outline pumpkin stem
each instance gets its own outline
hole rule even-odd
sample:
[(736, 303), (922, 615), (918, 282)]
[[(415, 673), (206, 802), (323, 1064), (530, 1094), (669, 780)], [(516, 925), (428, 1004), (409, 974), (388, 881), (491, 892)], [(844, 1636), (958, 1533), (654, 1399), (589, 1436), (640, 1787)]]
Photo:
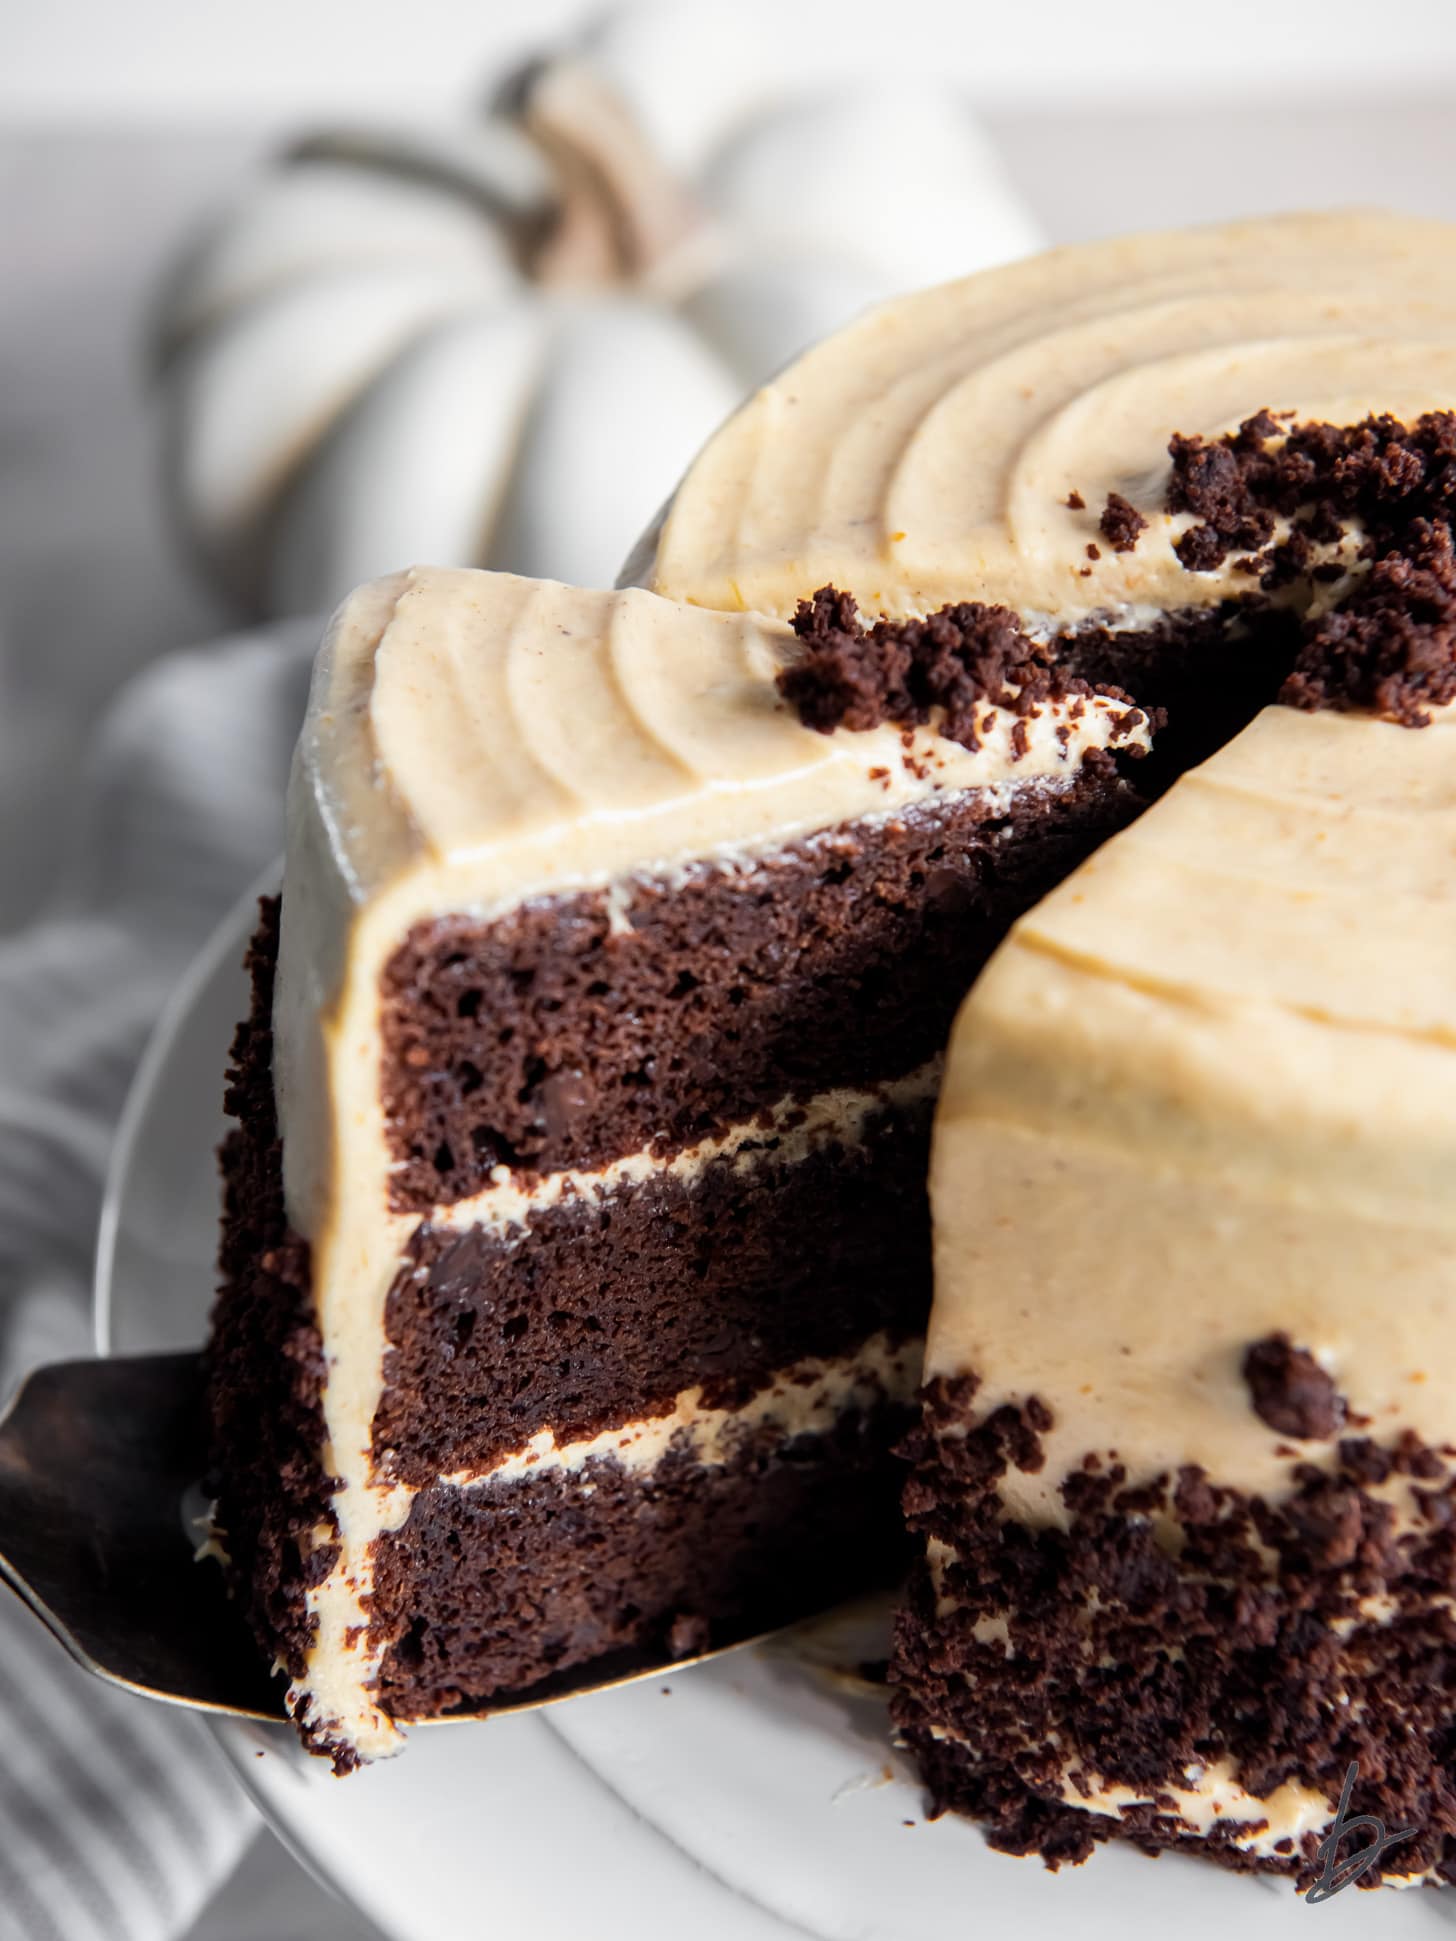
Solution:
[(538, 282), (557, 285), (598, 284), (641, 280), (704, 226), (694, 198), (661, 161), (615, 88), (582, 61), (568, 59), (544, 63), (525, 79), (515, 111), (521, 126), (535, 140), (557, 172), (560, 196), (556, 218), (530, 255), (527, 271)]

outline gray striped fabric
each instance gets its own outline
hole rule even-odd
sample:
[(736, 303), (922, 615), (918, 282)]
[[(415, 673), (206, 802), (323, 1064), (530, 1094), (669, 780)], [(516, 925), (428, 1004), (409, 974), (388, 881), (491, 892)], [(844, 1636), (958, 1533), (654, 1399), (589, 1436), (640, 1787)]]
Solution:
[[(75, 786), (84, 800), (78, 843), (41, 923), (0, 942), (0, 1398), (37, 1362), (88, 1351), (91, 1251), (110, 1138), (132, 1070), (168, 991), (215, 923), (280, 846), (282, 787), (303, 698), (312, 628), (281, 629), (159, 662), (123, 693), (106, 718)], [(76, 1670), (19, 1604), (0, 1589), (0, 1941), (158, 1941), (183, 1934), (242, 1853), (258, 1824), (203, 1725), (186, 1715), (114, 1692)]]

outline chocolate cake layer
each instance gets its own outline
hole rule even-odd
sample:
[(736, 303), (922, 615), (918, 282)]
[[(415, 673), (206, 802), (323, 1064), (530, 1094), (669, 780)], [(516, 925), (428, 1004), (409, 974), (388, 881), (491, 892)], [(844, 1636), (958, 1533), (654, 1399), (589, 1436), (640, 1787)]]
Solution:
[(897, 1578), (906, 1556), (889, 1448), (909, 1420), (910, 1410), (888, 1404), (843, 1415), (832, 1432), (784, 1442), (775, 1431), (747, 1435), (726, 1463), (706, 1467), (682, 1447), (643, 1475), (605, 1458), (574, 1474), (555, 1471), (529, 1481), (431, 1488), (418, 1495), (407, 1523), (377, 1546), (371, 1613), (390, 1639), (378, 1681), (382, 1701), (401, 1719), (430, 1717), (532, 1686), (556, 1671), (635, 1647), (681, 1656), (708, 1648), (724, 1629), (766, 1629)]
[(331, 1567), (334, 1551), (311, 1545), (308, 1534), (329, 1521), (332, 1484), (318, 1461), (324, 1435), (320, 1403), (325, 1365), (311, 1306), (308, 1247), (287, 1229), (271, 1071), (271, 1015), (278, 928), (278, 900), (268, 897), (260, 903), (261, 921), (247, 957), (253, 992), (250, 1017), (237, 1028), (225, 1107), (236, 1122), (222, 1147), (224, 1210), (220, 1255), (221, 1281), (206, 1357), (213, 1483), (219, 1495), (217, 1517), (233, 1589), (267, 1652), (300, 1676), (312, 1629), (304, 1604), (305, 1591)]
[[(395, 1288), (391, 1321), (411, 1294), (418, 1306), (398, 1330), (414, 1361), (393, 1371), (375, 1442), (398, 1441), (400, 1480), (423, 1485), (405, 1529), (380, 1540), (401, 1569), (417, 1538), (457, 1515), (492, 1546), (471, 1568), (501, 1568), (512, 1610), (532, 1565), (539, 1520), (572, 1505), (558, 1532), (558, 1618), (544, 1659), (505, 1668), (510, 1685), (627, 1645), (699, 1635), (698, 1619), (732, 1621), (762, 1606), (764, 1620), (824, 1601), (815, 1585), (832, 1556), (848, 1588), (887, 1577), (903, 1549), (889, 1445), (911, 1419), (903, 1404), (849, 1412), (832, 1434), (799, 1436), (787, 1455), (777, 1421), (741, 1438), (727, 1467), (703, 1465), (686, 1440), (649, 1474), (600, 1458), (583, 1474), (546, 1468), (528, 1484), (440, 1485), (439, 1474), (518, 1450), (548, 1421), (565, 1441), (672, 1405), (676, 1390), (703, 1383), (702, 1407), (733, 1408), (777, 1368), (855, 1350), (869, 1334), (908, 1339), (922, 1327), (930, 1291), (924, 1174), (930, 1100), (871, 1113), (863, 1146), (818, 1146), (800, 1163), (774, 1165), (771, 1150), (793, 1134), (793, 1114), (687, 1180), (656, 1175), (603, 1203), (568, 1194), (558, 1209), (513, 1230), (422, 1228), (416, 1247), (425, 1272)], [(285, 1222), (270, 1067), (278, 902), (268, 898), (248, 956), (254, 1005), (236, 1040), (227, 1106), (239, 1119), (224, 1145), (223, 1279), (208, 1358), (217, 1529), (262, 1651), (302, 1678), (313, 1631), (305, 1596), (330, 1570), (337, 1551), (313, 1540), (330, 1522), (333, 1484), (320, 1467), (323, 1361), (313, 1321), (308, 1249)], [(587, 1479), (634, 1503), (644, 1554), (665, 1539), (650, 1598), (614, 1588), (598, 1631), (566, 1612), (571, 1579), (611, 1547), (580, 1487)], [(347, 1771), (352, 1749), (305, 1714), (303, 1735)], [(415, 1704), (411, 1682), (396, 1672), (385, 1702)], [(619, 1578), (637, 1568), (633, 1552), (620, 1550)], [(509, 1500), (506, 1519), (485, 1517), (486, 1506)], [(779, 1514), (789, 1517), (793, 1538), (775, 1534)], [(757, 1544), (762, 1560), (747, 1570), (744, 1553)], [(470, 1417), (493, 1394), (494, 1414)], [(715, 1529), (739, 1547), (719, 1552)]]
[(670, 1154), (785, 1097), (877, 1082), (913, 1069), (941, 1050), (959, 997), (1015, 917), (1135, 812), (1140, 800), (1105, 755), (1066, 786), (972, 793), (789, 845), (747, 867), (694, 865), (673, 882), (640, 882), (627, 896), (596, 893), (525, 905), (490, 925), (459, 915), (417, 925), (388, 963), (383, 980), (384, 1099), (392, 1153), (394, 1206), (423, 1212), (480, 1190), (497, 1166), (544, 1172), (595, 1165), (646, 1146)]
[[(1450, 1781), (1456, 1669), (1456, 1492), (1450, 1456), (1406, 1435), (1391, 1447), (1361, 1435), (1341, 1440), (1334, 1470), (1302, 1464), (1293, 1495), (1276, 1505), (1227, 1489), (1195, 1467), (1135, 1491), (1117, 1466), (1095, 1465), (1063, 1482), (1067, 1527), (1034, 1527), (1006, 1516), (997, 1483), (1011, 1471), (1038, 1474), (1049, 1413), (1037, 1401), (976, 1417), (973, 1378), (930, 1383), (924, 1424), (903, 1445), (913, 1469), (904, 1495), (911, 1532), (943, 1548), (938, 1580), (922, 1560), (897, 1626), (894, 1714), (940, 1809), (954, 1808), (986, 1822), (993, 1846), (1059, 1863), (1085, 1859), (1099, 1841), (1122, 1835), (1151, 1852), (1192, 1842), (1229, 1867), (1289, 1873), (1309, 1885), (1330, 1806), (1309, 1833), (1249, 1846), (1258, 1805), (1291, 1781), (1334, 1802), (1352, 1761), (1360, 1768), (1349, 1811), (1415, 1830), (1384, 1862), (1387, 1873), (1456, 1879), (1456, 1796)], [(1191, 1828), (1179, 1814), (1193, 1776), (1227, 1764), (1253, 1802), (1207, 1827)], [(1104, 1810), (1080, 1807), (1074, 1768), (1095, 1774)], [(1414, 1527), (1403, 1526), (1389, 1487), (1404, 1480), (1419, 1510)], [(1104, 1796), (1121, 1788), (1121, 1811)]]
[(701, 1384), (713, 1406), (733, 1406), (776, 1370), (808, 1356), (835, 1357), (880, 1331), (901, 1339), (922, 1333), (932, 1293), (926, 1177), (932, 1096), (913, 1106), (878, 1112), (857, 1144), (828, 1143), (790, 1164), (763, 1154), (719, 1158), (688, 1179), (660, 1171), (601, 1199), (578, 1197), (529, 1215), (524, 1229), (420, 1227), (388, 1301), (386, 1382), (373, 1433), (391, 1478), (414, 1484), (487, 1464), (519, 1448), (544, 1425), (563, 1441), (593, 1435), (612, 1423), (664, 1412), (682, 1389)]

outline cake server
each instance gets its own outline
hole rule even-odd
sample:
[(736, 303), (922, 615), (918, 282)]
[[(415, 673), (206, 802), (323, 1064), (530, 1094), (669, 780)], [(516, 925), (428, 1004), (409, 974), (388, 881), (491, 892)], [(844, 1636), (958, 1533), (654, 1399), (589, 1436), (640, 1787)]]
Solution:
[[(7, 1583), (84, 1669), (111, 1684), (155, 1699), (221, 1714), (267, 1721), (283, 1720), (283, 1680), (271, 1676), (213, 1561), (198, 1559), (205, 1440), (201, 1356), (195, 1352), (72, 1361), (41, 1368), (22, 1385), (0, 1427), (0, 1579)], [(675, 1658), (647, 1652), (624, 1653), (575, 1669), (488, 1706), (490, 1715), (516, 1712), (671, 1671), (775, 1634), (760, 1625), (740, 1636), (720, 1638), (711, 1651)], [(484, 1715), (456, 1713), (438, 1724)]]

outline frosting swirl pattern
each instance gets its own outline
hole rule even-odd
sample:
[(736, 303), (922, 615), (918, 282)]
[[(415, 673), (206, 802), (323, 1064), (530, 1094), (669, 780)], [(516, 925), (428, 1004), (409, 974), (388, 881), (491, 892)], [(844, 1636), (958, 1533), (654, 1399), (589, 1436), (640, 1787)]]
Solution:
[[(695, 463), (666, 516), (649, 582), (661, 593), (707, 606), (788, 615), (805, 592), (831, 582), (872, 611), (900, 617), (976, 597), (1064, 623), (1096, 612), (1208, 605), (1248, 586), (1231, 569), (1190, 574), (1172, 553), (1190, 518), (1162, 510), (1171, 433), (1220, 435), (1263, 407), (1344, 425), (1380, 409), (1408, 419), (1456, 398), (1456, 255), (1448, 225), (1372, 212), (1337, 212), (1127, 238), (1063, 250), (879, 307), (799, 360), (730, 419)], [(1097, 528), (1100, 510), (1112, 491), (1127, 497), (1150, 522), (1135, 551), (1113, 552)]]

